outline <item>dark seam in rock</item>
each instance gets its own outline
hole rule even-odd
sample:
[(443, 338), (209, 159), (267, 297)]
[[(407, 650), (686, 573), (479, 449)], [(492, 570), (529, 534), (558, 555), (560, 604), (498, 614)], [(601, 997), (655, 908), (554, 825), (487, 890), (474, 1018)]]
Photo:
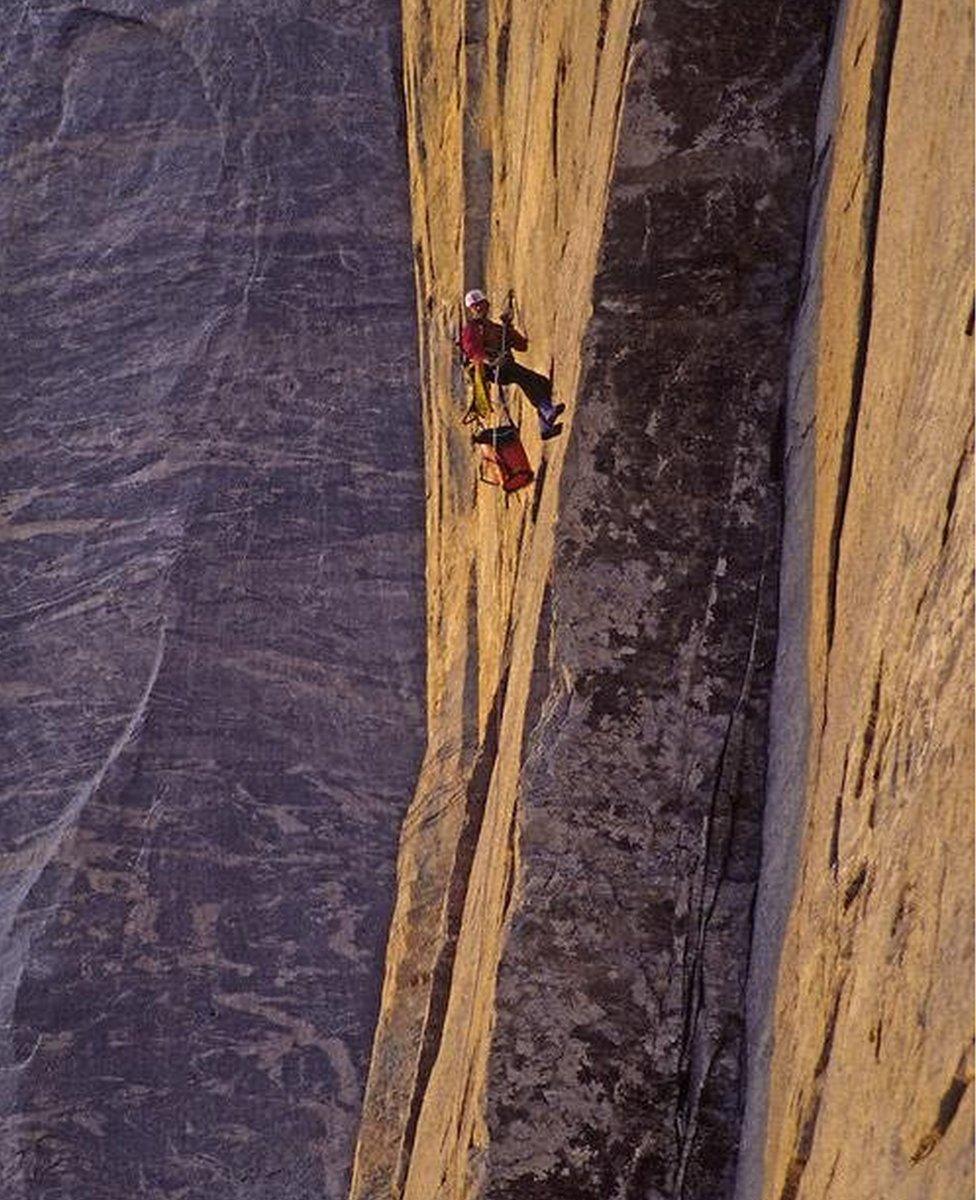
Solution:
[[(705, 935), (718, 891), (717, 884), (709, 904), (704, 901), (709, 875), (709, 865), (712, 858), (712, 835), (720, 793), (725, 777), (725, 765), (738, 713), (750, 682), (757, 632), (757, 625), (766, 555), (764, 547), (763, 564), (757, 589), (757, 603), (753, 621), (750, 651), (737, 700), (729, 719), (716, 762), (715, 777), (703, 830), (704, 840), (700, 867), (692, 888), (689, 909), (696, 919), (695, 944), (690, 951), (687, 937), (683, 942), (681, 964), (682, 986), (682, 1032), (677, 1065), (677, 1095), (673, 1121), (676, 1141), (681, 1147), (687, 1134), (688, 1123), (687, 1100), (689, 1089), (689, 1073), (698, 1015), (702, 1006), (703, 986), (701, 971)], [(701, 881), (700, 895), (695, 895), (699, 877)]]
[(406, 80), (404, 74), (403, 44), (399, 26), (394, 22), (388, 27), (389, 61), (392, 85), (391, 94), (394, 98), (394, 122), (396, 143), (404, 159), (405, 167), (409, 175), (409, 164), (407, 154), (407, 145)]
[(540, 460), (536, 476), (536, 481), (533, 493), (531, 513), (531, 522), (534, 526), (537, 520), (546, 478), (547, 466), (548, 460), (544, 457)]
[(873, 749), (880, 705), (881, 688), (884, 665), (884, 658), (882, 654), (878, 665), (869, 714), (864, 728), (862, 740), (862, 749), (854, 792), (855, 799), (859, 799), (863, 791), (867, 769)]
[(846, 747), (842, 775), (842, 779), (835, 802), (831, 836), (828, 857), (829, 868), (836, 880), (838, 870), (839, 850), (839, 840), (843, 809), (843, 800), (849, 763), (850, 746)]
[(600, 65), (606, 41), (606, 32), (611, 0), (600, 0), (599, 28), (597, 37), (592, 89), (590, 98), (589, 115), (590, 128), (592, 123), (598, 88)]
[(864, 170), (869, 179), (862, 222), (865, 251), (865, 264), (858, 322), (858, 336), (852, 375), (851, 397), (840, 457), (837, 497), (830, 540), (827, 603), (827, 651), (831, 651), (835, 632), (840, 546), (851, 484), (856, 437), (864, 386), (873, 315), (874, 274), (880, 216), (889, 97), (903, 0), (887, 0), (879, 19), (866, 124), (863, 158)]
[(867, 877), (867, 864), (862, 862), (857, 872), (845, 890), (843, 905), (845, 912), (850, 908), (862, 889)]
[(611, 123), (611, 143), (614, 148), (611, 162), (612, 166), (606, 181), (606, 191), (608, 196), (617, 171), (617, 149), (619, 142), (622, 115), (625, 102), (627, 98), (629, 76), (636, 56), (637, 35), (643, 8), (643, 0), (638, 0), (634, 7), (628, 38), (628, 51), (623, 57), (622, 73), (617, 91), (614, 111)]
[[(551, 160), (553, 179), (558, 181), (558, 143), (559, 139), (558, 122), (560, 86), (562, 81), (562, 70), (558, 68), (554, 82), (551, 111), (551, 126), (550, 130), (551, 150)], [(558, 226), (559, 222), (558, 205), (558, 188), (555, 194), (555, 203), (554, 224)], [(562, 68), (562, 58), (558, 66)]]
[[(697, 942), (691, 956), (691, 977), (685, 993), (682, 1035), (677, 1068), (678, 1085), (674, 1120), (679, 1166), (676, 1182), (679, 1200), (696, 1122), (697, 1112), (707, 1073), (694, 1097), (690, 1097), (690, 1075), (699, 1015), (704, 1007), (704, 953), (708, 927), (713, 916), (727, 867), (734, 828), (734, 806), (730, 806), (728, 826), (718, 854), (717, 876), (707, 902), (704, 896), (710, 861), (713, 857), (713, 832), (722, 786), (728, 777), (727, 765), (734, 734), (741, 733), (744, 727), (741, 715), (751, 689), (766, 578), (768, 545), (764, 548), (762, 564), (757, 584), (749, 652), (740, 688), (717, 760), (716, 777), (706, 821), (702, 895), (698, 909)], [(719, 1037), (712, 1061), (722, 1041)]]
[(886, 728), (877, 753), (872, 778), (873, 786), (870, 807), (869, 805), (868, 822), (869, 828), (874, 828), (878, 801), (879, 797), (878, 793), (886, 752), (895, 727), (890, 723)]
[(492, 774), (495, 766), (507, 681), (507, 672), (499, 685), (487, 724), (483, 745), (472, 770), (465, 797), (465, 816), (458, 840), (454, 863), (446, 891), (444, 939), (432, 974), (428, 1009), (417, 1064), (417, 1068), (404, 1135), (397, 1177), (397, 1195), (402, 1194), (408, 1172), (419, 1119), (428, 1084), (438, 1055), (449, 1002), (456, 951), (472, 868), (481, 832)]
[(675, 1200), (685, 1200), (685, 1181), (697, 1132), (701, 1098), (711, 1076), (714, 1065), (723, 1046), (724, 1039), (720, 1032), (704, 1070), (689, 1113), (684, 1141), (680, 1148), (679, 1162), (672, 1191)]
[[(779, 485), (783, 479), (785, 463), (786, 417), (786, 398), (784, 395), (776, 410), (770, 443), (768, 471), (770, 480), (774, 485)], [(785, 498), (781, 490), (779, 503), (780, 511), (782, 518), (783, 504)]]
[(955, 508), (961, 476), (965, 463), (972, 451), (972, 442), (974, 423), (971, 422), (966, 434), (963, 450), (954, 472), (946, 502), (946, 515), (942, 531), (941, 546), (945, 547), (949, 537), (951, 523)]
[(508, 10), (499, 26), (496, 42), (496, 74), (499, 93), (504, 94), (506, 84), (511, 24), (510, 10)]
[(513, 807), (506, 842), (508, 853), (506, 864), (507, 873), (505, 891), (502, 907), (502, 920), (507, 923), (515, 888), (516, 874), (516, 839), (518, 827), (518, 819), (519, 807), (517, 802)]
[(550, 688), (550, 674), (549, 657), (552, 639), (553, 613), (552, 580), (551, 574), (544, 588), (536, 634), (528, 693), (525, 706), (521, 747), (521, 761), (524, 769), (533, 753), (534, 745), (538, 741), (537, 732), (542, 723), (546, 699)]
[(928, 1157), (933, 1151), (944, 1136), (957, 1113), (963, 1098), (972, 1081), (972, 1072), (967, 1067), (967, 1061), (971, 1048), (972, 1042), (960, 1057), (953, 1076), (941, 1099), (936, 1120), (930, 1131), (923, 1137), (911, 1158), (913, 1166)]

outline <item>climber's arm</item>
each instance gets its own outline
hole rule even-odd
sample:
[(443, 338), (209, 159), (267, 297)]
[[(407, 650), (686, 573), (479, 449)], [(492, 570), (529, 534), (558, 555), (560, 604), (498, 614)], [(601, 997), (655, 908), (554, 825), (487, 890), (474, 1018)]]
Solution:
[(510, 349), (518, 351), (525, 351), (528, 347), (528, 340), (526, 336), (512, 326), (512, 318), (510, 314), (506, 313), (501, 316), (506, 330), (506, 342)]

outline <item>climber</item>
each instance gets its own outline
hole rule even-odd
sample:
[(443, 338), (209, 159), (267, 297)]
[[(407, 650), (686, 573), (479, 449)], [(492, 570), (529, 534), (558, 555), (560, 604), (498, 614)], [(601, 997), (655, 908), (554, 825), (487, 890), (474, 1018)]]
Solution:
[(473, 289), (465, 295), (465, 305), (469, 314), (461, 335), (461, 349), (470, 362), (483, 364), (487, 377), (504, 386), (513, 383), (518, 385), (538, 412), (540, 425), (540, 435), (544, 440), (558, 435), (563, 428), (555, 422), (565, 409), (565, 404), (553, 404), (550, 380), (516, 362), (511, 350), (524, 351), (529, 346), (526, 337), (514, 328), (512, 313), (508, 307), (501, 315), (501, 324), (488, 319), (489, 305), (487, 298), (481, 290)]

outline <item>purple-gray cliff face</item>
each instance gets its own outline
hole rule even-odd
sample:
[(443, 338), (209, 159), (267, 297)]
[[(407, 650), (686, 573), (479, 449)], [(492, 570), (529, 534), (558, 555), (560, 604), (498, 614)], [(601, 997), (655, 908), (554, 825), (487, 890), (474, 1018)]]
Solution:
[(47, 1), (8, 13), (2, 82), (3, 342), (3, 789), (0, 896), (3, 1057), (0, 1086), (3, 1200), (340, 1196), (344, 1192), (379, 991), (398, 826), (412, 788), (423, 739), (422, 482), (406, 176), (400, 124), (398, 5), (392, 0), (338, 4), (228, 0), (188, 5), (149, 0), (98, 10)]

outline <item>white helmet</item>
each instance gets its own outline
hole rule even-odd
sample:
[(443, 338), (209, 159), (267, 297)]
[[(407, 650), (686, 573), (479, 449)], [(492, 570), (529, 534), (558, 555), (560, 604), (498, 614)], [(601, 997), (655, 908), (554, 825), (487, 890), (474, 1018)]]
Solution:
[(473, 308), (477, 305), (487, 300), (485, 294), (479, 289), (475, 288), (467, 292), (464, 299), (466, 308)]

